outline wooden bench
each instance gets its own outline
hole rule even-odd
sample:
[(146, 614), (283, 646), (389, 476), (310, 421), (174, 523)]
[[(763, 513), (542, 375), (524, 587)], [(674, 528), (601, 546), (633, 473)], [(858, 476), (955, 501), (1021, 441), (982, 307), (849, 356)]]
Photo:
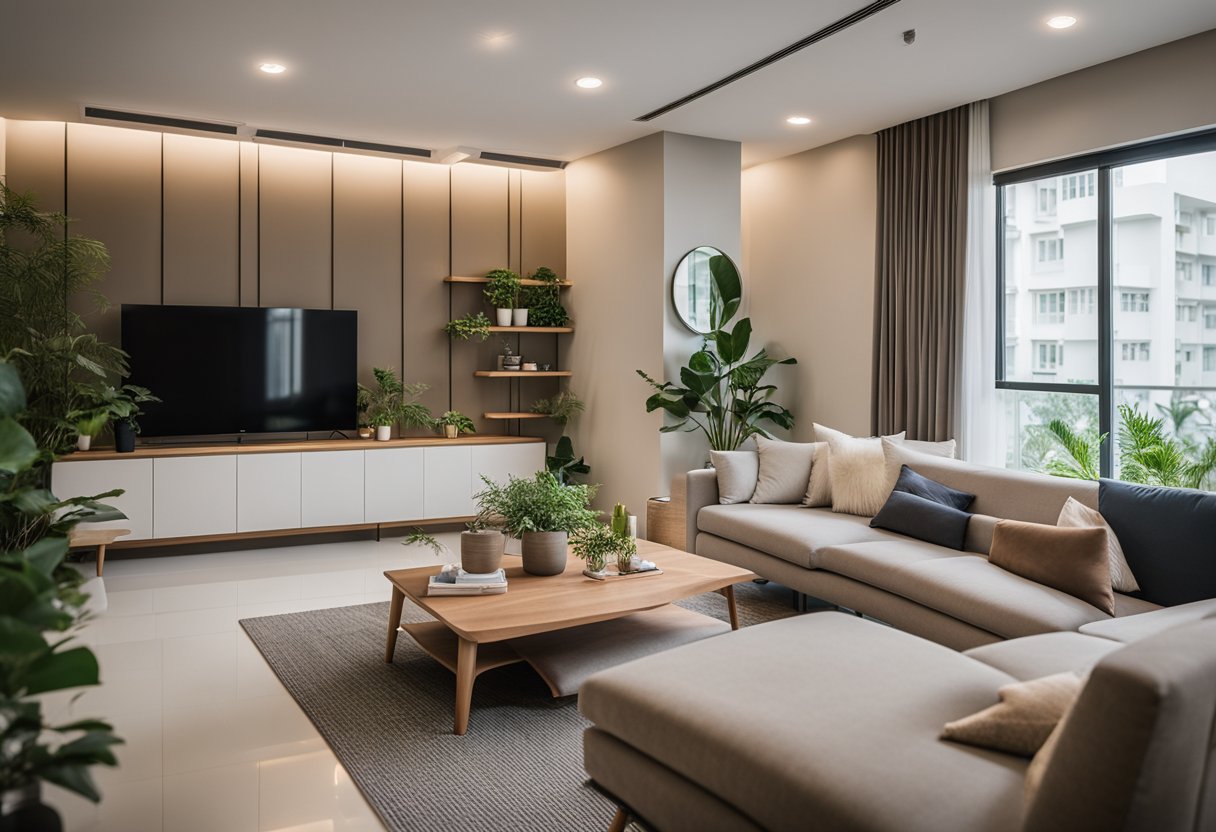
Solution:
[(96, 571), (97, 576), (102, 576), (103, 571), (106, 547), (111, 544), (118, 538), (130, 533), (130, 529), (114, 528), (98, 529), (82, 528), (78, 526), (69, 533), (69, 548), (96, 548), (97, 552)]

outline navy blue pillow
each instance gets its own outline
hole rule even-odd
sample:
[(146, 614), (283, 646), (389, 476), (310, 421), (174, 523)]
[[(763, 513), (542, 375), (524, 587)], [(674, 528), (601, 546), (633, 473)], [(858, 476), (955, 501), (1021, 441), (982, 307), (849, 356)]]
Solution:
[(909, 492), (895, 490), (870, 523), (871, 527), (885, 529), (956, 550), (963, 549), (967, 525), (971, 515), (953, 506), (934, 501)]
[(1099, 510), (1116, 535), (1131, 569), (1141, 589), (1139, 596), (1154, 603), (1170, 606), (1216, 597), (1216, 494), (1194, 490), (1147, 486), (1102, 479), (1099, 488)]
[(967, 510), (975, 499), (975, 495), (957, 490), (918, 474), (907, 466), (903, 465), (893, 491), (904, 492), (963, 511)]

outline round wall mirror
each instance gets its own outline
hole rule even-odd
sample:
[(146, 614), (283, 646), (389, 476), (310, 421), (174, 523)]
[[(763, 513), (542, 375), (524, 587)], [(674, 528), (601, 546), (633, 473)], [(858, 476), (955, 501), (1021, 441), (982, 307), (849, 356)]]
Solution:
[(672, 284), (672, 295), (674, 307), (682, 322), (690, 329), (699, 334), (708, 334), (711, 330), (711, 302), (713, 294), (713, 283), (711, 275), (711, 258), (722, 257), (738, 273), (733, 261), (718, 249), (708, 246), (700, 246), (688, 252), (676, 267)]

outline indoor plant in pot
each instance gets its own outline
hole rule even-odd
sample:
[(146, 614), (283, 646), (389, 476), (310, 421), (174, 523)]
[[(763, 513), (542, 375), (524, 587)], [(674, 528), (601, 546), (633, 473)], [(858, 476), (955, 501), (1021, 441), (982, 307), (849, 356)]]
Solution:
[(461, 567), (467, 572), (477, 574), (486, 574), (494, 572), (500, 568), (504, 551), (505, 536), (499, 529), (488, 527), (485, 519), (480, 516), (467, 524), (466, 529), (461, 535)]
[(470, 340), (475, 337), (482, 341), (488, 340), (490, 322), (483, 312), (479, 311), (449, 321), (444, 328), (445, 332), (451, 337), (460, 340)]
[(382, 441), (390, 440), (392, 425), (399, 424), (403, 429), (414, 428), (430, 428), (434, 421), (428, 408), (417, 400), (430, 386), (423, 383), (404, 384), (392, 368), (372, 368), (376, 384), (374, 389), (359, 384), (360, 395), (366, 395), (368, 403), (367, 413), (369, 422), (376, 428), (376, 439)]
[(114, 421), (115, 450), (120, 453), (130, 453), (134, 451), (136, 435), (140, 432), (138, 417), (144, 413), (139, 404), (161, 401), (145, 388), (134, 385), (123, 385), (119, 388), (104, 387), (102, 397)]
[(455, 439), (461, 434), (471, 434), (476, 432), (473, 421), (469, 417), (458, 411), (448, 410), (435, 420), (436, 427), (441, 428), (445, 437), (449, 439)]
[(368, 417), (367, 413), (371, 403), (371, 393), (366, 387), (359, 385), (356, 392), (357, 429), (358, 435), (361, 439), (371, 439), (374, 433), (373, 428), (368, 421)]
[(586, 563), (586, 574), (590, 577), (602, 578), (606, 572), (608, 562), (614, 562), (618, 567), (618, 571), (622, 574), (629, 573), (632, 560), (637, 551), (636, 542), (629, 535), (616, 532), (612, 527), (595, 522), (577, 531), (572, 538), (571, 547), (575, 554)]
[(569, 315), (560, 299), (559, 276), (550, 269), (542, 265), (529, 278), (545, 285), (528, 287), (524, 294), (524, 303), (529, 309), (528, 319), (529, 325), (537, 327), (565, 327), (569, 321)]
[(535, 575), (557, 575), (564, 571), (567, 560), (568, 535), (596, 522), (597, 512), (588, 507), (597, 487), (589, 485), (564, 485), (551, 473), (543, 470), (527, 480), (508, 476), (507, 484), (500, 484), (483, 475), (484, 489), (476, 495), (480, 515), (511, 535), (522, 540), (523, 571)]
[[(496, 309), (497, 326), (511, 326), (520, 291), (520, 279), (518, 274), (508, 269), (497, 269), (487, 273), (488, 283), (484, 291), (484, 296)], [(525, 324), (520, 324), (517, 320), (515, 325), (526, 325), (526, 310), (522, 310)]]

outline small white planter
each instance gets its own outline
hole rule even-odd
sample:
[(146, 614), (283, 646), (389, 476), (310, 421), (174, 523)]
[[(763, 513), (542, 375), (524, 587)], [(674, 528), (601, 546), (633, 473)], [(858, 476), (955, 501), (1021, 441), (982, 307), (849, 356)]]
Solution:
[(76, 446), (79, 451), (88, 451), (91, 446), (91, 436), (81, 435), (77, 439)]
[(496, 310), (497, 326), (511, 326), (512, 324), (513, 310), (509, 308), (500, 308)]
[(512, 317), (513, 325), (519, 327), (526, 327), (528, 324), (528, 314), (529, 310), (526, 308), (517, 308), (512, 310)]
[(375, 437), (377, 441), (388, 441), (391, 437), (391, 426), (377, 426), (376, 428)]

